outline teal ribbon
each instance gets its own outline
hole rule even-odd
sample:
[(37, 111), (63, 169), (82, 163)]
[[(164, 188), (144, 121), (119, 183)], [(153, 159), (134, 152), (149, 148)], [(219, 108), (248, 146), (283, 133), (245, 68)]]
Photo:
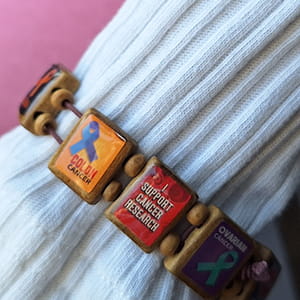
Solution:
[[(222, 270), (227, 270), (233, 268), (238, 261), (239, 256), (237, 252), (235, 251), (228, 251), (219, 256), (218, 260), (214, 263), (209, 262), (202, 263), (198, 263), (197, 267), (197, 271), (199, 272), (206, 271), (211, 271), (209, 276), (206, 282), (206, 285), (213, 286), (215, 285)], [(233, 260), (229, 262), (227, 261), (230, 256)]]

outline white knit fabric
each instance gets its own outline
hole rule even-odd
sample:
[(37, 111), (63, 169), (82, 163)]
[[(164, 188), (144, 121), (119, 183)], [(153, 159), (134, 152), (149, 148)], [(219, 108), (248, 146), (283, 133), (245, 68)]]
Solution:
[[(149, 156), (156, 154), (195, 190), (204, 202), (218, 205), (252, 235), (281, 211), (300, 182), (300, 33), (300, 0), (167, 0), (127, 0), (114, 19), (95, 40), (79, 63), (75, 73), (82, 83), (76, 95), (78, 109), (83, 111), (90, 107), (95, 107), (112, 119), (138, 142), (142, 151)], [(0, 299), (126, 299), (130, 300), (149, 299), (198, 299), (195, 293), (163, 268), (161, 256), (157, 252), (146, 254), (102, 215), (108, 204), (102, 201), (96, 207), (86, 204), (47, 169), (47, 162), (58, 146), (50, 137), (34, 137), (20, 126), (0, 139), (1, 190), (0, 213)], [(58, 118), (60, 135), (65, 138), (77, 119), (69, 112), (63, 112)]]

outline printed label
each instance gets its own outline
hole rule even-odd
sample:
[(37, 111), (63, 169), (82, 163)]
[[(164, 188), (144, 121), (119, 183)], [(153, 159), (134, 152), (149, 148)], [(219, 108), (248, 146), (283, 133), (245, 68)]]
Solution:
[(206, 240), (194, 254), (183, 268), (181, 272), (208, 294), (211, 296), (216, 296), (226, 285), (232, 278), (236, 270), (240, 268), (245, 258), (251, 254), (253, 250), (253, 246), (250, 240), (246, 240), (245, 237), (230, 224), (224, 221), (222, 221), (215, 229)]
[(30, 91), (22, 102), (20, 106), (20, 107), (19, 111), (21, 115), (24, 115), (29, 108), (31, 104), (35, 99), (37, 95), (41, 92), (48, 83), (61, 74), (61, 71), (58, 65), (53, 65), (41, 78), (37, 83)]
[(144, 244), (148, 246), (152, 246), (165, 231), (169, 225), (173, 222), (176, 217), (186, 206), (192, 198), (192, 194), (181, 184), (172, 177), (168, 170), (160, 166), (154, 165), (144, 173), (136, 183), (132, 186), (130, 191), (122, 201), (114, 213), (115, 216)]
[(122, 137), (100, 119), (91, 113), (87, 118), (83, 120), (67, 143), (55, 162), (55, 167), (62, 172), (82, 189), (88, 193), (92, 191), (120, 152), (126, 142), (125, 138)]

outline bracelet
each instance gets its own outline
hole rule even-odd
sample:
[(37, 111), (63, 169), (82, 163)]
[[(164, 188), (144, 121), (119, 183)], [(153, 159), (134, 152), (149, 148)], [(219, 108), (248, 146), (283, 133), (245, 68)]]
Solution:
[[(90, 204), (96, 204), (102, 196), (106, 201), (115, 201), (105, 210), (105, 216), (138, 245), (143, 250), (148, 253), (159, 247), (161, 253), (165, 256), (164, 264), (167, 269), (206, 299), (234, 299), (238, 300), (251, 299), (264, 299), (272, 287), (280, 271), (280, 264), (271, 250), (251, 238), (216, 206), (207, 206), (198, 201), (198, 196), (177, 176), (155, 156), (147, 160), (143, 154), (136, 153), (137, 143), (111, 121), (95, 109), (89, 109), (83, 115), (74, 105), (74, 94), (79, 87), (79, 82), (63, 65), (53, 65), (42, 77), (21, 103), (19, 113), (20, 124), (35, 135), (52, 135), (60, 145), (58, 149), (51, 159), (48, 166), (50, 170), (84, 200)], [(80, 119), (63, 142), (56, 132), (56, 117), (64, 108), (73, 112)], [(123, 169), (126, 175), (132, 178), (128, 185), (123, 189), (121, 183), (113, 178)]]

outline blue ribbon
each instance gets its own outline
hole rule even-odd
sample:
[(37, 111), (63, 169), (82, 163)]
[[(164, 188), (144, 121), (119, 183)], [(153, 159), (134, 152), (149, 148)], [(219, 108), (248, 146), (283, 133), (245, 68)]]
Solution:
[(93, 161), (98, 159), (98, 158), (95, 147), (94, 146), (94, 142), (98, 139), (100, 135), (99, 128), (99, 124), (95, 121), (91, 121), (82, 131), (82, 135), (83, 139), (70, 147), (71, 154), (73, 155), (84, 149), (86, 149), (88, 156), (90, 162), (94, 162)]
[[(197, 271), (199, 272), (204, 271), (211, 271), (209, 276), (206, 282), (206, 285), (213, 286), (215, 285), (221, 271), (233, 268), (238, 261), (238, 257), (239, 257), (238, 253), (235, 251), (228, 251), (219, 256), (217, 262), (213, 263), (207, 263), (209, 262), (203, 263), (198, 263), (197, 267)], [(233, 258), (231, 262), (228, 262), (227, 259), (229, 257)]]

